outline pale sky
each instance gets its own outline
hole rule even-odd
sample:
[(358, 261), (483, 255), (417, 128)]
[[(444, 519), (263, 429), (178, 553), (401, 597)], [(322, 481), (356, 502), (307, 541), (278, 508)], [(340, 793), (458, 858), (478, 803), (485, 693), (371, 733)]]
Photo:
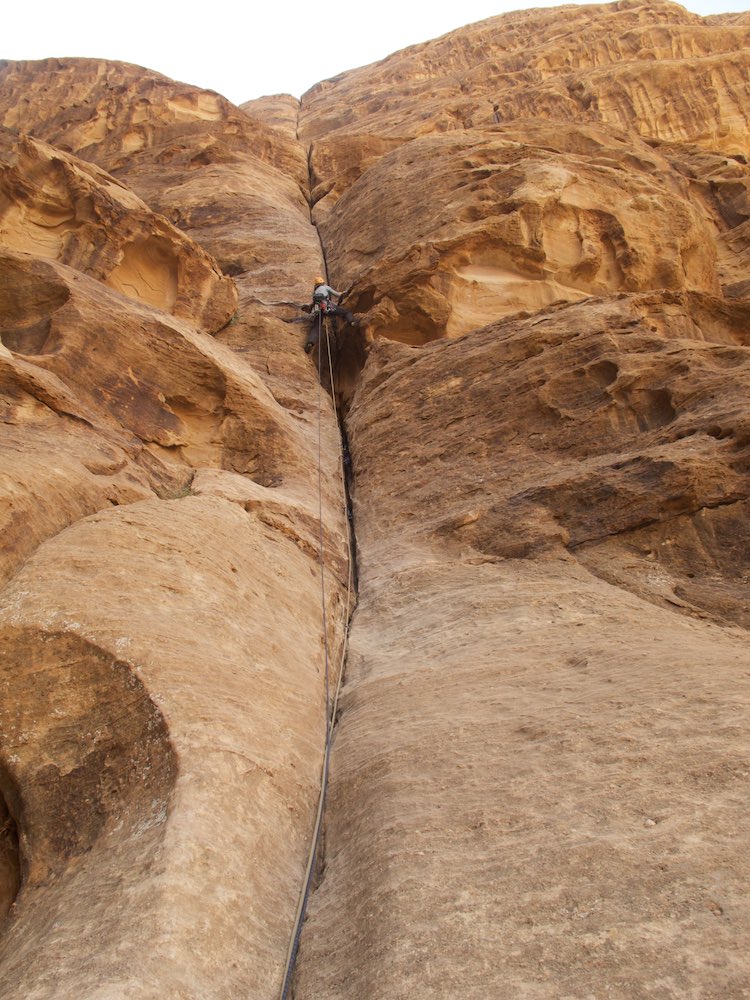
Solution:
[[(407, 0), (372, 0), (368, 3), (345, 0), (303, 3), (298, 0), (227, 0), (212, 3), (208, 0), (125, 0), (117, 5), (91, 0), (36, 0), (28, 6), (18, 0), (6, 0), (0, 31), (0, 59), (22, 60), (59, 56), (94, 57), (130, 62), (152, 69), (174, 79), (217, 91), (236, 104), (265, 94), (291, 93), (298, 97), (316, 82), (348, 69), (376, 61), (405, 46), (427, 40), (475, 21), (522, 8), (559, 6), (562, 0), (540, 0), (524, 5), (523, 0), (436, 0), (416, 4)], [(750, 0), (685, 0), (683, 7), (701, 15), (750, 10)]]

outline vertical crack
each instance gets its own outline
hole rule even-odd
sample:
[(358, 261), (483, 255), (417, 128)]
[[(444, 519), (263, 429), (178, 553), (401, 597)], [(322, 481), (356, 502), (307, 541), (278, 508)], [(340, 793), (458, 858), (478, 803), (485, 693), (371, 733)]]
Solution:
[(307, 149), (308, 185), (308, 202), (310, 218), (310, 223), (315, 229), (320, 247), (324, 268), (324, 273), (328, 282), (328, 264), (326, 250), (318, 227), (313, 216), (314, 203), (313, 200), (313, 167), (312, 163), (313, 149), (313, 144), (311, 141)]
[[(339, 399), (336, 407), (339, 429), (345, 501), (352, 565), (352, 584), (355, 597), (358, 589), (358, 551), (354, 526), (352, 497), (353, 487), (353, 472), (347, 431), (345, 424), (345, 415), (341, 406), (342, 400), (339, 393)], [(313, 165), (312, 160), (314, 143), (310, 142), (307, 147), (308, 187), (308, 201), (310, 221), (317, 235), (323, 263), (323, 272), (327, 281), (329, 281), (328, 265), (326, 249), (318, 226), (313, 215)], [(337, 340), (334, 336), (334, 380), (338, 385), (340, 368), (337, 364), (339, 351)], [(299, 142), (299, 121), (302, 104), (301, 100), (297, 110), (296, 136)], [(333, 384), (330, 389), (332, 397), (337, 390)]]
[(21, 884), (21, 859), (17, 824), (3, 796), (0, 792), (0, 922), (8, 914), (18, 894)]
[(354, 482), (353, 468), (344, 415), (340, 413), (339, 420), (339, 427), (341, 439), (343, 474), (350, 547), (350, 556), (352, 567), (352, 585), (356, 603), (356, 597), (359, 587), (359, 563), (357, 541), (354, 520), (352, 497)]
[[(326, 862), (325, 831), (325, 806), (332, 740), (339, 716), (337, 709), (339, 693), (347, 667), (346, 646), (351, 619), (356, 607), (359, 571), (351, 492), (353, 487), (353, 474), (348, 439), (342, 407), (336, 403), (338, 394), (336, 384), (331, 384), (330, 391), (338, 423), (341, 470), (348, 538), (350, 577), (347, 587), (352, 598), (344, 628), (342, 655), (330, 717), (326, 721), (326, 744), (318, 810), (305, 879), (301, 892), (280, 993), (280, 1000), (287, 1000), (295, 997), (295, 972), (302, 929), (310, 896), (317, 890), (325, 876)], [(323, 262), (323, 271), (328, 281), (328, 268), (325, 247), (313, 216), (312, 187), (313, 178), (312, 163), (312, 143), (307, 150), (310, 222), (317, 234)], [(324, 338), (330, 353), (329, 331), (327, 327), (317, 348), (320, 352)], [(336, 382), (337, 367), (332, 363), (331, 379)], [(297, 134), (299, 138), (300, 101), (297, 122)]]

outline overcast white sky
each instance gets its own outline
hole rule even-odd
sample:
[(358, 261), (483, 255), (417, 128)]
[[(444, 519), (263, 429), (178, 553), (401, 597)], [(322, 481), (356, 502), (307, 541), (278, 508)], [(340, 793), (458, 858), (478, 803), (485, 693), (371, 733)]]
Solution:
[[(299, 96), (313, 84), (342, 71), (375, 61), (405, 46), (433, 38), (471, 22), (522, 8), (559, 6), (562, 0), (539, 0), (524, 5), (523, 0), (429, 0), (423, 3), (398, 0), (322, 0), (318, 3), (295, 0), (224, 0), (220, 3), (209, 0), (123, 0), (119, 5), (98, 0), (25, 0), (6, 0), (0, 31), (0, 59), (39, 59), (51, 56), (99, 57), (129, 62), (152, 69), (178, 80), (217, 91), (236, 103), (263, 95), (286, 92)], [(687, 0), (682, 5), (696, 14), (750, 10), (750, 0)]]

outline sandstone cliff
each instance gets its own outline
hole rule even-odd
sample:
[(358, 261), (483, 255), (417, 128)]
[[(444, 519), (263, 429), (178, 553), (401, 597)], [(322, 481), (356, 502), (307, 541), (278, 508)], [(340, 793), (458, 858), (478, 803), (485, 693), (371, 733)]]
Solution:
[[(283, 95), (242, 105), (131, 66), (86, 59), (4, 64), (0, 70), (0, 377), (2, 409), (0, 665), (0, 986), (8, 1000), (271, 997), (278, 995), (313, 826), (330, 701), (354, 599), (338, 415), (351, 447), (359, 589), (334, 739), (325, 827), (291, 992), (300, 999), (744, 997), (749, 993), (746, 858), (750, 500), (750, 169), (747, 162), (749, 14), (701, 18), (666, 0), (623, 0), (609, 5), (528, 11), (491, 19), (316, 85), (300, 102)], [(304, 355), (299, 306), (324, 267), (363, 325), (339, 332), (333, 395), (320, 388), (328, 356)]]
[(130, 67), (85, 61), (9, 64), (2, 72), (0, 198), (3, 455), (2, 733), (3, 913), (20, 889), (1, 942), (0, 980), (3, 996), (231, 996), (242, 982), (258, 996), (273, 993), (290, 930), (316, 802), (325, 733), (324, 663), (318, 549), (322, 529), (331, 665), (335, 670), (347, 612), (347, 535), (338, 432), (330, 403), (301, 349), (302, 331), (287, 324), (290, 296), (302, 300), (323, 259), (305, 195), (306, 161), (303, 148), (218, 98)]

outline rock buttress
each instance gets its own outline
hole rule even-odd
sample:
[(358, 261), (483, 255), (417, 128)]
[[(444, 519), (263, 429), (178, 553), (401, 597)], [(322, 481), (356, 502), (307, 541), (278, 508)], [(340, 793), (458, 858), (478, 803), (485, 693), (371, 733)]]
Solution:
[(745, 20), (703, 21), (671, 3), (622, 3), (574, 11), (529, 11), (489, 20), (318, 85), (303, 98), (300, 134), (310, 139), (315, 209), (335, 287), (348, 287), (371, 332), (369, 356), (346, 419), (353, 460), (360, 588), (331, 769), (325, 866), (302, 938), (296, 994), (309, 1000), (351, 997), (526, 997), (743, 996), (750, 987), (744, 956), (750, 916), (742, 884), (748, 711), (748, 372), (746, 92), (742, 88)]
[[(321, 509), (330, 661), (336, 665), (344, 627), (348, 528), (344, 507), (338, 427), (302, 348), (303, 330), (289, 324), (322, 262), (318, 238), (308, 216), (306, 151), (293, 138), (211, 95), (138, 69), (94, 60), (5, 64), (0, 74), (0, 113), (5, 126), (0, 181), (0, 371), (3, 538), (0, 623), (4, 720), (0, 745), (0, 905), (7, 916), (0, 939), (0, 990), (6, 998), (271, 996), (280, 982), (317, 803), (325, 730), (323, 625), (318, 551)], [(21, 109), (26, 136), (17, 134)]]

